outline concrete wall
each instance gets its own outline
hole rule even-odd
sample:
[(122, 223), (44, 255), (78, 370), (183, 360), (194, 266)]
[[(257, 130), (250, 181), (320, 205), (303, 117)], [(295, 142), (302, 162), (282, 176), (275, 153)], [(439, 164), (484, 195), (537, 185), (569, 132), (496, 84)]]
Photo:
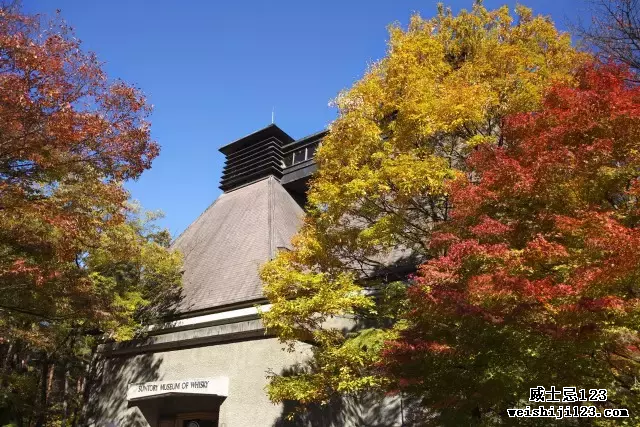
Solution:
[(92, 402), (97, 426), (109, 426), (111, 422), (118, 426), (155, 426), (158, 416), (165, 410), (169, 412), (174, 408), (168, 408), (166, 402), (157, 402), (158, 405), (149, 404), (128, 408), (126, 397), (128, 384), (132, 383), (206, 377), (225, 376), (229, 378), (229, 396), (221, 402), (212, 401), (207, 407), (196, 408), (200, 411), (219, 411), (219, 426), (224, 427), (247, 426), (273, 426), (282, 415), (282, 408), (271, 403), (266, 396), (264, 389), (267, 383), (266, 374), (270, 368), (278, 372), (289, 366), (304, 361), (306, 355), (304, 349), (293, 353), (283, 352), (278, 340), (271, 338), (218, 344), (204, 347), (184, 349), (126, 357), (109, 358), (102, 363), (102, 385), (97, 392)]
[[(91, 396), (89, 411), (95, 427), (157, 427), (158, 420), (164, 414), (205, 411), (219, 413), (219, 427), (296, 427), (307, 426), (330, 427), (373, 426), (388, 427), (401, 425), (399, 400), (372, 395), (336, 399), (329, 405), (315, 407), (308, 413), (289, 420), (285, 416), (295, 406), (293, 402), (283, 405), (272, 405), (265, 392), (268, 372), (285, 373), (307, 361), (311, 353), (310, 345), (299, 343), (295, 352), (283, 351), (283, 345), (275, 338), (265, 336), (259, 319), (235, 323), (180, 331), (167, 331), (139, 342), (132, 342), (104, 350), (97, 366), (98, 380)], [(177, 380), (224, 376), (229, 379), (229, 395), (225, 399), (213, 396), (197, 397), (172, 397), (154, 398), (133, 404), (125, 400), (129, 384), (157, 381)]]

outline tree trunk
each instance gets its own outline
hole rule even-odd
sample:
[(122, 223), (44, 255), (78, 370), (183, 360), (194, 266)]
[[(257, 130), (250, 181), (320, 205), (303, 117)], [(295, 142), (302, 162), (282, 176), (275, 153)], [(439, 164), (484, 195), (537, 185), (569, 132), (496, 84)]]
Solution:
[(47, 393), (45, 397), (45, 405), (47, 405), (49, 396), (51, 395), (51, 391), (53, 384), (55, 369), (55, 364), (51, 363), (49, 367), (47, 381)]
[(48, 382), (49, 364), (48, 359), (45, 358), (42, 363), (41, 374), (40, 401), (40, 405), (38, 416), (35, 423), (35, 427), (44, 427), (46, 420), (46, 414), (45, 414), (47, 407), (46, 400), (47, 402)]
[(0, 373), (0, 387), (4, 389), (9, 381), (4, 378), (9, 372), (9, 368), (11, 364), (11, 359), (13, 358), (14, 348), (14, 344), (15, 343), (11, 342), (8, 347), (7, 352), (4, 358)]
[(5, 374), (8, 372), (9, 365), (11, 361), (12, 355), (13, 357), (14, 344), (15, 343), (11, 342), (8, 347), (7, 352), (4, 358), (2, 368), (2, 373)]
[(67, 426), (68, 412), (69, 408), (68, 404), (69, 394), (69, 378), (70, 374), (68, 366), (66, 367), (64, 375), (63, 403), (63, 414), (61, 426), (66, 427)]
[[(76, 427), (78, 426), (79, 418), (79, 408), (77, 404), (74, 406), (71, 425), (72, 427)], [(76, 396), (81, 396), (82, 386), (82, 377), (79, 377), (76, 382)]]
[(91, 390), (91, 386), (92, 380), (94, 373), (94, 366), (97, 360), (95, 354), (95, 348), (93, 348), (92, 351), (93, 356), (89, 362), (86, 367), (85, 374), (82, 379), (81, 395), (80, 406), (81, 408), (78, 421), (80, 425), (86, 424), (89, 397)]

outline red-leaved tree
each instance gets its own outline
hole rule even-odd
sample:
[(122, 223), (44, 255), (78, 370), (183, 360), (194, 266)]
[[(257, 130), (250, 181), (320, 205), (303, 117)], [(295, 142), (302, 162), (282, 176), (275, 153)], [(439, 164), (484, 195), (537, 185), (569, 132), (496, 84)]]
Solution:
[(0, 291), (7, 297), (0, 299), (0, 315), (26, 314), (46, 320), (53, 320), (78, 310), (106, 316), (109, 307), (93, 296), (93, 289), (82, 269), (83, 257), (89, 248), (98, 247), (100, 236), (109, 225), (123, 222), (123, 207), (128, 195), (121, 185), (123, 180), (137, 177), (148, 167), (160, 148), (151, 139), (147, 117), (151, 108), (137, 89), (122, 82), (109, 82), (94, 54), (82, 51), (79, 41), (63, 23), (42, 24), (40, 17), (21, 14), (16, 7), (0, 7), (0, 251)]
[(594, 64), (579, 72), (574, 86), (558, 85), (548, 91), (541, 111), (508, 118), (502, 146), (483, 145), (468, 159), (470, 173), (450, 183), (453, 206), (452, 220), (440, 228), (431, 242), (437, 256), (421, 266), (409, 291), (410, 306), (397, 340), (386, 344), (383, 370), (395, 380), (397, 388), (422, 399), (432, 411), (427, 418), (439, 425), (460, 425), (476, 421), (489, 425), (505, 423), (506, 408), (529, 405), (529, 387), (608, 388), (608, 401), (599, 405), (629, 408), (636, 422), (640, 414), (639, 394), (640, 252), (640, 87), (629, 84), (627, 70), (611, 65)]
[(158, 232), (130, 206), (123, 181), (136, 178), (151, 165), (160, 148), (151, 138), (148, 116), (152, 108), (138, 89), (121, 81), (108, 79), (95, 55), (85, 52), (69, 27), (60, 20), (22, 14), (18, 5), (0, 6), (0, 424), (32, 426), (86, 425), (82, 411), (93, 376), (91, 352), (103, 341), (128, 339), (140, 330), (140, 324), (155, 319), (180, 286), (180, 256), (167, 250), (168, 233)]

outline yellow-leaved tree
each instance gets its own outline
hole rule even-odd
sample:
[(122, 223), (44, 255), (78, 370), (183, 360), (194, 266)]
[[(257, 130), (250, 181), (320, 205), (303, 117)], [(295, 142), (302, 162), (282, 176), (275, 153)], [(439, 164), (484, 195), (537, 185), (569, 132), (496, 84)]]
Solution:
[[(451, 10), (439, 5), (436, 17), (427, 20), (415, 14), (406, 29), (392, 24), (386, 57), (370, 66), (363, 78), (335, 99), (339, 114), (317, 153), (318, 170), (311, 183), (306, 221), (293, 242), (293, 250), (281, 254), (262, 268), (265, 293), (274, 307), (262, 316), (267, 328), (292, 347), (301, 339), (314, 343), (314, 357), (307, 366), (289, 375), (272, 374), (268, 392), (272, 401), (296, 400), (303, 404), (328, 401), (333, 395), (375, 388), (385, 389), (386, 381), (376, 368), (383, 343), (393, 335), (395, 321), (406, 305), (403, 278), (430, 255), (431, 231), (434, 225), (447, 219), (451, 208), (444, 184), (465, 168), (464, 160), (478, 144), (502, 144), (501, 121), (508, 114), (538, 109), (544, 90), (556, 81), (571, 84), (573, 71), (589, 57), (573, 48), (568, 34), (559, 32), (549, 18), (533, 15), (532, 11), (519, 5), (512, 16), (507, 6), (491, 11), (477, 1), (471, 10), (454, 15)], [(331, 318), (351, 318), (352, 332), (344, 332)]]

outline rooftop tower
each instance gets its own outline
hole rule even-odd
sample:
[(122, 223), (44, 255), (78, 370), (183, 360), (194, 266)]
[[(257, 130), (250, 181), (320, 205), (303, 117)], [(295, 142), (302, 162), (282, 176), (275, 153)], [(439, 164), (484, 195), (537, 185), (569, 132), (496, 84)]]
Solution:
[(276, 125), (272, 124), (220, 148), (226, 159), (219, 188), (223, 190), (223, 194), (176, 239), (173, 246), (184, 254), (183, 298), (178, 311), (184, 315), (223, 310), (233, 306), (249, 306), (264, 300), (259, 273), (260, 266), (276, 256), (278, 248), (288, 247), (293, 236), (301, 226), (307, 181), (315, 169), (314, 153), (324, 131), (296, 141)]

